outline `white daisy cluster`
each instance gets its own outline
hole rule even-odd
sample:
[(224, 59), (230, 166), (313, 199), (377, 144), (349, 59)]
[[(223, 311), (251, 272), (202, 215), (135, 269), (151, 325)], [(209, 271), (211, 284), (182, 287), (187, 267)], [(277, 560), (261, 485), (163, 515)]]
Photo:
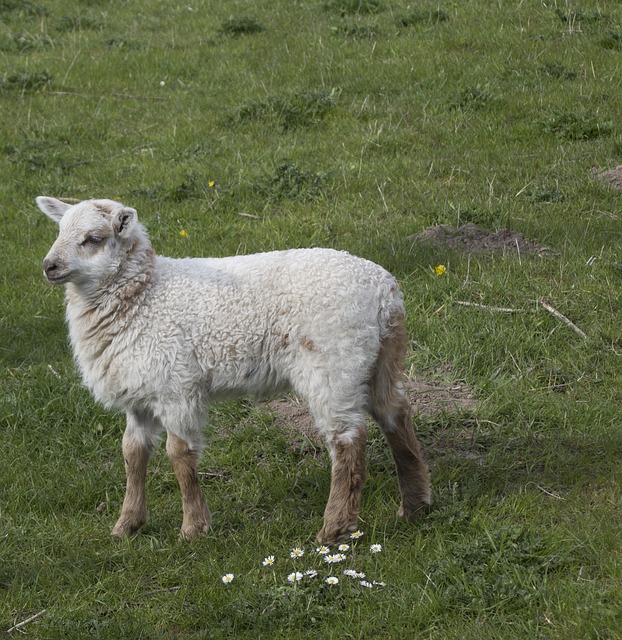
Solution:
[[(352, 545), (347, 543), (338, 544), (334, 553), (328, 546), (322, 545), (315, 548), (316, 557), (322, 558), (325, 564), (333, 565), (347, 561), (353, 563), (360, 558), (360, 554), (357, 555), (356, 551), (360, 551), (360, 540), (364, 535), (362, 531), (356, 531), (350, 534)], [(289, 560), (285, 559), (280, 561), (292, 563), (298, 568), (285, 576), (287, 581), (293, 584), (318, 578), (319, 573), (318, 569), (311, 569), (303, 570), (298, 567), (301, 560), (305, 555), (305, 551), (301, 546), (296, 546), (289, 551)], [(343, 576), (357, 582), (363, 588), (368, 589), (385, 586), (385, 582), (369, 581), (365, 573), (352, 568), (343, 570)], [(279, 563), (275, 555), (267, 555), (262, 562), (263, 568), (272, 568), (273, 574), (277, 580), (274, 569)], [(330, 575), (322, 579), (324, 583), (330, 586), (338, 585), (341, 581), (337, 575)], [(383, 549), (381, 544), (375, 543), (369, 547), (369, 553), (373, 555), (381, 553)], [(233, 573), (228, 573), (222, 577), (223, 584), (230, 584), (234, 578)]]

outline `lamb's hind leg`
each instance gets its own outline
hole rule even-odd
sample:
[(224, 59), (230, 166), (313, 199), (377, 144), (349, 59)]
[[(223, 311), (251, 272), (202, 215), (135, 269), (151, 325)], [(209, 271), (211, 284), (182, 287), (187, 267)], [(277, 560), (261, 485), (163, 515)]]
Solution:
[(190, 540), (208, 531), (211, 521), (211, 515), (202, 493), (196, 468), (199, 457), (199, 452), (190, 448), (188, 444), (181, 438), (169, 432), (166, 447), (168, 455), (179, 483), (182, 496), (183, 520), (180, 534), (183, 539)]
[(161, 427), (156, 421), (144, 415), (128, 412), (126, 429), (123, 438), (123, 452), (126, 476), (126, 491), (120, 515), (112, 531), (112, 537), (117, 538), (122, 538), (133, 533), (147, 521), (147, 515), (145, 489), (147, 466), (160, 431)]
[(394, 414), (375, 414), (376, 419), (391, 449), (396, 465), (401, 496), (401, 503), (397, 516), (411, 520), (416, 519), (432, 501), (428, 469), (422, 454), (420, 446), (412, 427), (410, 409), (407, 402)]
[(411, 409), (405, 390), (404, 359), (406, 351), (406, 333), (402, 314), (396, 313), (390, 323), (391, 332), (382, 344), (371, 386), (371, 413), (379, 425), (389, 445), (395, 460), (401, 496), (401, 504), (398, 515), (407, 519), (413, 519), (420, 515), (432, 501), (428, 469), (413, 429)]
[(367, 436), (367, 431), (362, 417), (360, 423), (332, 436), (328, 443), (332, 461), (332, 473), (330, 493), (324, 516), (324, 524), (317, 536), (317, 541), (321, 543), (333, 543), (345, 538), (348, 534), (356, 529), (366, 471), (365, 458), (365, 451)]

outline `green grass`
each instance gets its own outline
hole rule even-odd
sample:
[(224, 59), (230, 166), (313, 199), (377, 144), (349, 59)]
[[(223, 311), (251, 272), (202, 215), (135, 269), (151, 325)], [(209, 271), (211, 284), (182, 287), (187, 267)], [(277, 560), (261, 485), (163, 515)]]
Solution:
[[(354, 1), (257, 1), (250, 12), (238, 2), (0, 0), (0, 245), (6, 262), (0, 278), (0, 632), (42, 610), (46, 612), (22, 629), (31, 638), (478, 638), (622, 638), (622, 425), (622, 350), (621, 195), (592, 178), (592, 168), (622, 165), (621, 41), (622, 6), (613, 0), (552, 3)], [(406, 296), (412, 345), (408, 366), (432, 378), (441, 369), (471, 385), (480, 403), (476, 411), (418, 419), (417, 428), (433, 469), (435, 507), (419, 525), (396, 521), (398, 495), (391, 460), (377, 429), (372, 429), (356, 567), (387, 586), (367, 589), (343, 577), (334, 588), (323, 583), (329, 569), (316, 559), (314, 541), (328, 492), (329, 466), (325, 452), (303, 437), (287, 438), (268, 413), (246, 401), (215, 406), (200, 469), (215, 523), (207, 538), (187, 545), (177, 539), (182, 509), (175, 477), (161, 448), (152, 462), (148, 482), (150, 521), (141, 533), (121, 544), (109, 538), (123, 495), (122, 416), (102, 410), (81, 386), (67, 342), (62, 291), (45, 285), (40, 266), (56, 230), (33, 206), (38, 194), (66, 197), (112, 197), (137, 208), (159, 252), (173, 256), (234, 254), (302, 246), (333, 246), (371, 258), (395, 272)], [(429, 225), (469, 222), (491, 229), (509, 227), (554, 250), (548, 256), (468, 256), (438, 248), (413, 246), (411, 237)], [(298, 566), (288, 556), (296, 544), (307, 550), (299, 566), (321, 570), (315, 581), (288, 583), (286, 576)], [(588, 334), (584, 340), (537, 304), (542, 296)], [(459, 305), (458, 300), (523, 311), (507, 315)], [(269, 553), (278, 558), (273, 570), (260, 565)], [(384, 545), (377, 557), (367, 553), (372, 541)], [(220, 581), (228, 571), (236, 575), (230, 586)], [(439, 263), (448, 266), (442, 277), (432, 271)]]

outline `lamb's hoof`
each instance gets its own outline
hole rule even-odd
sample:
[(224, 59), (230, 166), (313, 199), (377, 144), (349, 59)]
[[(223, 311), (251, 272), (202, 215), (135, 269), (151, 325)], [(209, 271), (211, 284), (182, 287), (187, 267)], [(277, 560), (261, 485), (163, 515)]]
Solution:
[(413, 522), (423, 517), (429, 512), (431, 504), (431, 498), (426, 499), (428, 500), (418, 502), (412, 505), (408, 505), (406, 506), (402, 503), (399, 508), (397, 514), (398, 517), (407, 521)]
[(130, 536), (140, 529), (144, 525), (148, 517), (132, 518), (122, 516), (120, 517), (112, 530), (111, 535), (113, 539), (119, 540)]
[(180, 531), (180, 538), (185, 541), (190, 541), (195, 539), (208, 533), (210, 526), (210, 521), (204, 521), (202, 522), (195, 522), (189, 525), (183, 525)]
[(329, 545), (341, 542), (350, 537), (350, 534), (356, 530), (357, 526), (357, 522), (349, 523), (342, 525), (325, 524), (316, 537), (317, 543)]

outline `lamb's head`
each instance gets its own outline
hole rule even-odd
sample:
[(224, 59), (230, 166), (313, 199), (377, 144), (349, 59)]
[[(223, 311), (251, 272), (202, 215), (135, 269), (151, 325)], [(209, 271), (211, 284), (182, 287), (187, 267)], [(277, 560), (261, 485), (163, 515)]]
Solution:
[(59, 235), (43, 262), (43, 270), (48, 281), (53, 284), (62, 284), (70, 282), (80, 285), (93, 285), (109, 278), (117, 272), (128, 254), (128, 250), (136, 243), (136, 236), (146, 237), (144, 230), (137, 220), (137, 211), (113, 200), (89, 200), (70, 205), (54, 198), (40, 196), (35, 199), (40, 210), (59, 225)]

